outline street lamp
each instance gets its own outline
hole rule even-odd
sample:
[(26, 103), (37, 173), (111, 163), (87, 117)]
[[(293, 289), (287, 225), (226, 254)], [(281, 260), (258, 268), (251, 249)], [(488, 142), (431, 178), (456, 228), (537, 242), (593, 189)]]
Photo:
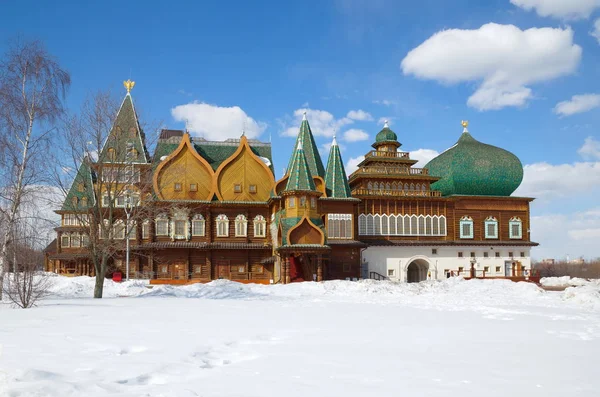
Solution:
[(131, 191), (127, 188), (126, 192), (124, 209), (126, 216), (125, 236), (126, 242), (126, 281), (129, 281), (129, 271), (130, 267), (129, 260), (130, 247), (129, 236), (130, 231), (129, 228), (130, 223), (129, 222), (131, 211)]

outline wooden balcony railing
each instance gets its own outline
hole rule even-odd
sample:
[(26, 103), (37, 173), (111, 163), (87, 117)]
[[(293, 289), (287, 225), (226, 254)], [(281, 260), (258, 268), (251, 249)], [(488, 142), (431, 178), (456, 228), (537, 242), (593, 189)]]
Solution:
[(369, 152), (365, 155), (365, 158), (375, 157), (392, 158), (402, 158), (409, 159), (409, 153), (407, 152), (398, 152), (378, 151), (374, 150)]
[(429, 175), (428, 169), (420, 168), (398, 167), (378, 166), (365, 166), (367, 167), (362, 167), (356, 170), (352, 175), (361, 174), (372, 174), (395, 175)]
[(441, 197), (441, 191), (412, 191), (398, 190), (364, 189), (360, 188), (352, 191), (352, 194), (358, 196), (394, 196), (417, 197)]

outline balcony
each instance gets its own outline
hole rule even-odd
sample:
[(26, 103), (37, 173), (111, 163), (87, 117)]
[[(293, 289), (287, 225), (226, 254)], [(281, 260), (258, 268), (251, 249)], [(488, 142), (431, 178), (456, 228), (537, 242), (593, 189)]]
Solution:
[(383, 196), (406, 197), (440, 197), (442, 196), (440, 191), (419, 191), (415, 190), (411, 191), (402, 190), (398, 190), (366, 189), (360, 188), (352, 191), (352, 196)]
[(375, 157), (380, 158), (399, 158), (410, 159), (409, 154), (408, 152), (399, 152), (379, 151), (374, 150), (369, 152), (365, 155), (365, 158)]
[(356, 170), (352, 175), (365, 174), (392, 175), (429, 175), (428, 169), (421, 168), (399, 167), (377, 166), (365, 166), (367, 167), (362, 167)]

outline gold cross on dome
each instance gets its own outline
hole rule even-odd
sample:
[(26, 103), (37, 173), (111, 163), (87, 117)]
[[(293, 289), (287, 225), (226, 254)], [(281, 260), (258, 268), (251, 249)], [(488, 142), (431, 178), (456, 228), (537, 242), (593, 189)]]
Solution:
[(127, 93), (130, 93), (131, 89), (133, 89), (135, 82), (128, 79), (128, 80), (123, 82), (123, 84), (127, 91)]

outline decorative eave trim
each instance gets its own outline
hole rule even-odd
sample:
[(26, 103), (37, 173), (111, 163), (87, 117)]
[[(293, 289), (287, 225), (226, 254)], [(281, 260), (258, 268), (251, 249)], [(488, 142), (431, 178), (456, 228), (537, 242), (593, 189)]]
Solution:
[(433, 247), (444, 246), (467, 247), (471, 246), (496, 247), (500, 246), (504, 247), (508, 247), (512, 246), (517, 247), (534, 247), (539, 246), (539, 243), (527, 241), (500, 241), (496, 240), (484, 241), (468, 241), (446, 240), (431, 240), (427, 241), (407, 240), (393, 240), (377, 239), (371, 240), (363, 238), (361, 241), (369, 246), (429, 246)]
[(289, 244), (290, 240), (291, 232), (298, 228), (303, 224), (305, 220), (315, 229), (320, 233), (321, 237), (321, 241), (320, 245), (324, 245), (325, 243), (325, 236), (323, 231), (316, 225), (311, 221), (309, 217), (307, 217), (305, 213), (304, 215), (297, 224), (289, 229), (286, 235), (286, 240)]

